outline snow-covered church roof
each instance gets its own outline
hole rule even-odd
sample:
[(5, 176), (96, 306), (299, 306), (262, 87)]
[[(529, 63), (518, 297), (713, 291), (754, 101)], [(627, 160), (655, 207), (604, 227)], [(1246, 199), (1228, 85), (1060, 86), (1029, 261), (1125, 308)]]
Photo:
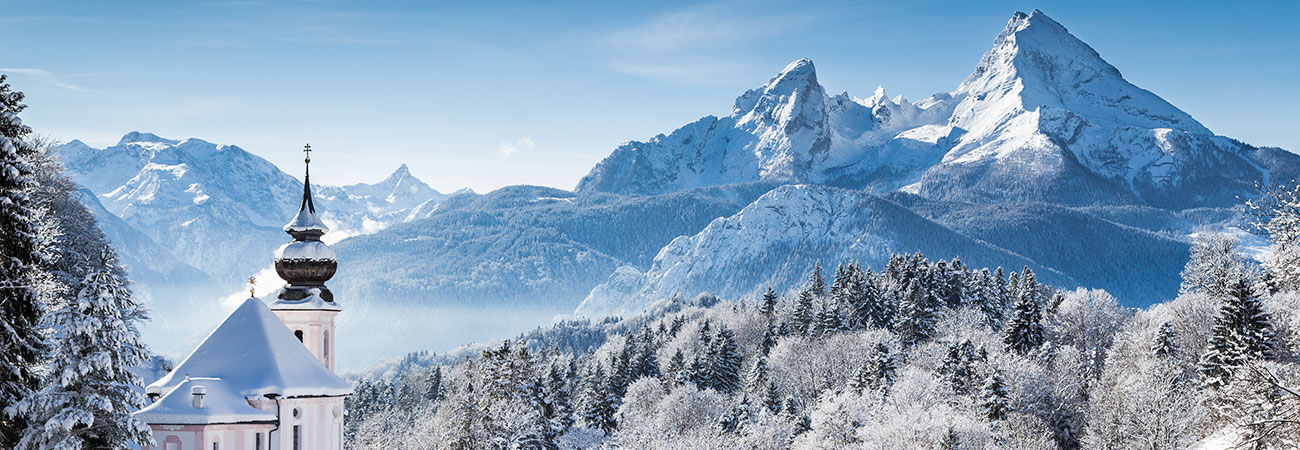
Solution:
[(247, 397), (275, 394), (286, 397), (347, 395), (351, 393), (351, 386), (324, 366), (260, 299), (250, 298), (241, 305), (188, 356), (172, 372), (147, 387), (146, 392), (166, 394), (185, 382), (186, 377), (219, 377), (236, 394)]
[[(276, 414), (254, 408), (250, 405), (245, 397), (235, 392), (221, 378), (184, 378), (177, 387), (159, 400), (135, 413), (136, 417), (150, 424), (209, 424), (230, 423), (273, 422), (278, 420)], [(195, 387), (204, 391), (201, 407), (196, 408), (193, 401)]]

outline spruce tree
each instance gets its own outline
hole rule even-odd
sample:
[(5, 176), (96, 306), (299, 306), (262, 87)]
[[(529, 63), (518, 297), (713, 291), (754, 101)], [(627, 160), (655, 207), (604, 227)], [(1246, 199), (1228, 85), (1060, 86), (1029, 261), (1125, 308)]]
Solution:
[(1211, 331), (1211, 338), (1206, 351), (1202, 356), (1200, 371), (1208, 387), (1215, 388), (1223, 387), (1237, 368), (1251, 360), (1268, 360), (1274, 358), (1274, 336), (1270, 317), (1263, 307), (1250, 282), (1243, 276), (1232, 283), (1227, 296), (1223, 300), (1220, 312)]
[[(23, 93), (11, 90), (5, 75), (0, 74), (0, 256), (0, 344), (0, 409), (7, 409), (31, 395), (39, 387), (40, 379), (35, 370), (43, 361), (46, 352), (40, 323), (44, 312), (39, 285), (43, 278), (42, 266), (50, 260), (44, 252), (38, 216), (30, 195), (34, 187), (31, 159), (36, 151), (27, 140), (31, 131), (17, 116), (24, 108)], [(0, 412), (0, 448), (14, 448), (28, 424), (25, 415)]]
[(760, 311), (768, 320), (769, 324), (774, 320), (778, 297), (774, 289), (769, 286), (764, 292), (762, 298)]
[(432, 402), (436, 402), (442, 399), (443, 395), (443, 379), (441, 367), (437, 366), (428, 372), (426, 379), (427, 388), (424, 396), (427, 401)]
[(1159, 330), (1155, 341), (1152, 346), (1151, 351), (1154, 356), (1165, 358), (1170, 358), (1176, 355), (1177, 351), (1177, 347), (1174, 341), (1173, 329), (1169, 322), (1165, 322), (1161, 326)]
[(756, 392), (766, 384), (768, 369), (766, 357), (760, 356), (755, 361), (747, 375), (745, 380), (746, 386), (749, 390)]
[(610, 394), (607, 390), (607, 386), (604, 372), (598, 363), (593, 362), (588, 368), (587, 372), (583, 378), (582, 405), (580, 413), (583, 424), (588, 427), (601, 430), (608, 434), (617, 426), (614, 417), (616, 409)]
[(860, 280), (854, 284), (858, 287), (858, 292), (853, 299), (853, 326), (859, 328), (872, 327), (886, 329), (890, 327), (894, 319), (891, 304), (876, 283), (874, 274), (868, 270), (866, 273), (858, 272)]
[(571, 428), (573, 424), (573, 407), (569, 384), (565, 376), (565, 371), (557, 365), (552, 364), (546, 375), (548, 399), (552, 410), (551, 419), (551, 426), (558, 434), (562, 434)]
[(730, 393), (740, 388), (740, 366), (741, 358), (735, 342), (734, 333), (724, 327), (719, 327), (718, 333), (708, 353), (708, 359), (706, 363), (706, 373), (701, 383), (701, 388), (711, 388), (723, 393)]
[(144, 407), (144, 400), (137, 390), (141, 388), (141, 379), (128, 369), (150, 360), (133, 324), (122, 314), (140, 307), (133, 299), (111, 248), (104, 247), (92, 272), (81, 282), (76, 297), (56, 302), (47, 319), (51, 327), (60, 331), (52, 336), (52, 353), (49, 365), (50, 378), (42, 389), (14, 406), (14, 411), (27, 417), (30, 424), (16, 448), (29, 449), (64, 448), (118, 448), (149, 443), (148, 425), (131, 416), (131, 412)]
[(806, 289), (800, 292), (791, 319), (791, 327), (795, 332), (806, 336), (810, 334), (814, 331), (815, 318), (814, 305), (814, 296), (811, 290)]
[(937, 370), (937, 374), (957, 395), (966, 395), (971, 394), (975, 383), (973, 361), (975, 357), (974, 346), (967, 340), (960, 343), (950, 345), (947, 356)]
[(1018, 292), (1016, 296), (1017, 300), (1011, 317), (1007, 324), (1004, 339), (1007, 349), (1014, 351), (1023, 355), (1028, 353), (1043, 343), (1044, 339), (1044, 328), (1042, 322), (1042, 309), (1038, 294), (1038, 289), (1031, 271), (1026, 267), (1024, 276), (1020, 279)]
[(992, 420), (1001, 420), (1005, 418), (1010, 411), (1009, 404), (1009, 397), (1005, 385), (1000, 376), (994, 371), (988, 376), (982, 386), (980, 393), (981, 400), (980, 405), (983, 409), (986, 417)]
[(912, 281), (902, 293), (902, 297), (899, 301), (899, 310), (894, 328), (898, 333), (903, 342), (909, 345), (925, 341), (933, 336), (937, 319), (937, 309), (933, 301), (933, 297), (923, 292), (919, 282)]
[(763, 401), (763, 407), (773, 414), (781, 413), (781, 400), (779, 391), (774, 382), (769, 381), (766, 384)]

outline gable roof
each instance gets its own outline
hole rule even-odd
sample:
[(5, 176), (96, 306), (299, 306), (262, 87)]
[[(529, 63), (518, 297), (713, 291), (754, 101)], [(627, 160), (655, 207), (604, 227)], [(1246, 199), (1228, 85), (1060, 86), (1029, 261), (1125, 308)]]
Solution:
[[(275, 422), (279, 417), (274, 413), (253, 408), (244, 397), (236, 393), (220, 378), (192, 378), (182, 381), (170, 392), (159, 400), (135, 413), (136, 417), (150, 424), (209, 424), (230, 423)], [(202, 408), (194, 408), (192, 401), (192, 390), (196, 386), (206, 390)]]
[(261, 300), (251, 297), (241, 305), (188, 356), (169, 374), (148, 386), (146, 392), (167, 394), (182, 383), (187, 376), (220, 378), (238, 395), (246, 397), (276, 394), (284, 397), (331, 396), (351, 394), (351, 385), (330, 371), (308, 350)]

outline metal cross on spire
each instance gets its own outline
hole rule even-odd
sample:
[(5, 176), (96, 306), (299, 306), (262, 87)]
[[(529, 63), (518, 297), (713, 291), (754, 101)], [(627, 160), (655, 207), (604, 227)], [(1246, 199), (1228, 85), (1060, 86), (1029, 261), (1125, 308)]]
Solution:
[(306, 155), (305, 162), (309, 164), (311, 161), (310, 157), (310, 153), (312, 150), (309, 143), (305, 145), (303, 150)]

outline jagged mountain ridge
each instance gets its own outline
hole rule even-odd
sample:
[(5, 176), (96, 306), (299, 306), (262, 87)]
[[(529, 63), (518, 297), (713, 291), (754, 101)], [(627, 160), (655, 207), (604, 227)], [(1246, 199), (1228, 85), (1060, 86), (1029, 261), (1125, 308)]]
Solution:
[[(167, 243), (167, 248), (176, 258), (226, 283), (246, 277), (269, 265), (270, 253), (287, 238), (281, 228), (297, 209), (303, 183), (262, 158), (233, 145), (219, 145), (193, 138), (179, 141), (163, 138), (151, 133), (130, 132), (115, 145), (99, 150), (75, 140), (56, 148), (70, 178), (95, 193), (105, 209), (158, 243)], [(326, 221), (336, 229), (335, 237), (376, 231), (390, 224), (419, 217), (419, 212), (447, 197), (415, 178), (403, 164), (391, 177), (379, 183), (344, 186), (319, 186), (316, 193)]]
[(905, 99), (887, 100), (880, 91), (868, 100), (826, 96), (810, 60), (797, 60), (762, 87), (740, 96), (730, 117), (706, 118), (646, 142), (630, 142), (616, 149), (580, 181), (576, 190), (645, 194), (755, 180), (868, 188), (880, 192), (901, 188), (933, 198), (973, 201), (1044, 201), (1069, 205), (1138, 204), (1169, 208), (1233, 205), (1238, 197), (1253, 195), (1255, 182), (1268, 181), (1271, 170), (1291, 171), (1296, 156), (1254, 147), (1214, 134), (1189, 115), (1150, 92), (1133, 85), (1095, 51), (1041, 11), (1015, 14), (968, 78), (953, 91), (908, 104)]

